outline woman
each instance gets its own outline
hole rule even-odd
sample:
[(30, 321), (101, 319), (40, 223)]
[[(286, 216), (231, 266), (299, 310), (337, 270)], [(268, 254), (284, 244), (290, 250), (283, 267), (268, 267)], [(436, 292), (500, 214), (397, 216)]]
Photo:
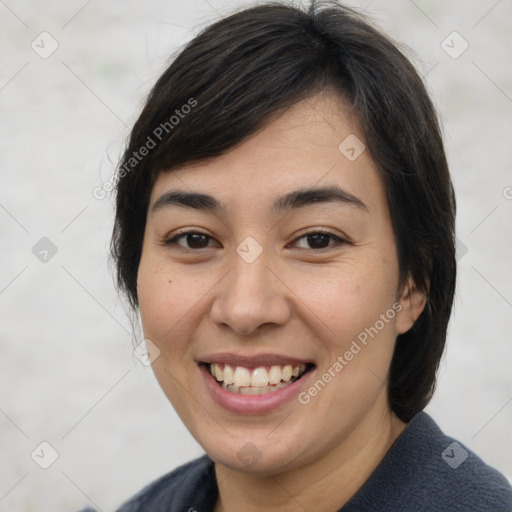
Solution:
[(160, 478), (123, 505), (119, 511), (356, 511), (512, 511), (512, 490), (505, 478), (461, 444), (443, 434), (423, 409), (432, 396), (452, 305), (456, 273), (454, 239), (455, 201), (436, 115), (419, 76), (397, 47), (356, 12), (335, 3), (314, 2), (307, 12), (285, 4), (266, 4), (239, 12), (212, 25), (190, 42), (156, 83), (134, 128), (118, 172), (116, 222), (112, 246), (120, 288), (141, 317), (149, 359), (162, 389), (206, 455)]

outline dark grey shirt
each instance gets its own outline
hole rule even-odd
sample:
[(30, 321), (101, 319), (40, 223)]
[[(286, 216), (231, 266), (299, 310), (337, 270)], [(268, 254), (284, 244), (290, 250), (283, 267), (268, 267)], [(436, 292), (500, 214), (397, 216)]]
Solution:
[[(379, 465), (366, 482), (339, 512), (512, 512), (512, 489), (508, 481), (499, 472), (487, 465), (465, 446), (444, 435), (435, 422), (425, 413), (420, 413), (413, 419), (395, 442)], [(118, 509), (118, 512), (212, 512), (218, 495), (213, 461), (205, 455), (174, 470), (149, 485)], [(94, 512), (89, 507), (81, 512)]]

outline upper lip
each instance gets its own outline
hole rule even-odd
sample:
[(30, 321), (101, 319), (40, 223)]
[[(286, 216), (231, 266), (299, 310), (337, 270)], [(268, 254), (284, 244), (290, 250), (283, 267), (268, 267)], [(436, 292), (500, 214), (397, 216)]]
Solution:
[(311, 360), (302, 359), (280, 354), (265, 353), (254, 355), (246, 355), (222, 352), (206, 355), (198, 359), (198, 363), (222, 363), (234, 366), (253, 367), (280, 365), (290, 365), (294, 366), (311, 363)]

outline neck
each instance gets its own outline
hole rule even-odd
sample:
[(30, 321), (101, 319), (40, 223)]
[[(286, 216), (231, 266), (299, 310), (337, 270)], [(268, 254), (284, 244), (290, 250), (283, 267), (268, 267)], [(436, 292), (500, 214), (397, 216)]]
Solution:
[(261, 512), (279, 510), (283, 512), (291, 512), (299, 510), (314, 510), (320, 512), (331, 512), (342, 508), (366, 481), (384, 457), (391, 446), (407, 425), (387, 410), (383, 415), (371, 411), (348, 436), (326, 453), (318, 456), (316, 460), (307, 462), (284, 473), (274, 475), (256, 474), (233, 470), (216, 462), (215, 468), (219, 491), (219, 498), (214, 512), (233, 512), (243, 510), (247, 512)]

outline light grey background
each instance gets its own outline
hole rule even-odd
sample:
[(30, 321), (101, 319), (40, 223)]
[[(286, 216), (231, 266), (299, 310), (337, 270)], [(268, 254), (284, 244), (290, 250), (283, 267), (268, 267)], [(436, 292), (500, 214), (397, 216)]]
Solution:
[[(114, 291), (106, 254), (113, 219), (111, 199), (94, 199), (93, 189), (110, 178), (126, 137), (152, 84), (169, 62), (170, 55), (208, 23), (245, 2), (221, 0), (164, 1), (108, 0), (38, 1), (0, 0), (0, 315), (0, 512), (73, 510), (89, 502), (108, 512), (151, 480), (202, 453), (161, 393), (152, 373), (133, 357), (130, 324)], [(511, 0), (443, 1), (378, 0), (346, 2), (366, 9), (393, 38), (408, 45), (442, 116), (448, 154), (458, 201), (459, 275), (455, 312), (449, 330), (448, 352), (442, 363), (437, 394), (428, 409), (444, 430), (477, 452), (486, 461), (512, 478), (512, 393), (510, 332), (512, 325), (512, 235), (511, 112)], [(59, 251), (43, 263), (31, 250), (42, 237), (48, 237)], [(41, 469), (31, 457), (42, 463), (51, 461), (51, 449), (38, 444), (47, 440), (60, 456), (47, 470)], [(58, 49), (44, 60), (30, 47), (33, 40), (40, 53), (48, 52), (53, 42), (42, 31), (46, 31), (58, 42)], [(470, 46), (459, 58), (451, 58), (464, 47), (464, 39)], [(43, 258), (45, 246), (34, 251)]]

